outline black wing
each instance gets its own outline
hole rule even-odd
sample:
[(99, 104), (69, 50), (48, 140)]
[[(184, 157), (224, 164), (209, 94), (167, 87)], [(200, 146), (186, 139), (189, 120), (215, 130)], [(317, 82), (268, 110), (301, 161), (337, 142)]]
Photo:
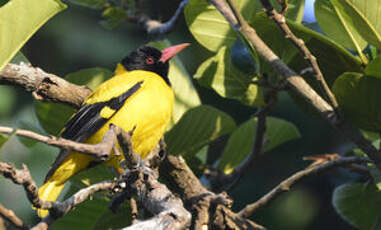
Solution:
[[(79, 142), (83, 142), (90, 137), (95, 133), (113, 117), (124, 104), (126, 100), (140, 89), (143, 82), (144, 81), (140, 81), (126, 91), (126, 92), (119, 96), (104, 102), (100, 102), (83, 106), (77, 112), (68, 122), (65, 126), (65, 128), (61, 135), (63, 138), (68, 139)], [(60, 153), (53, 164), (45, 179), (46, 182), (53, 174), (58, 167), (69, 154), (69, 151), (64, 150), (60, 152)], [(112, 114), (106, 118), (101, 116), (101, 110), (107, 107), (112, 110), (114, 110)]]

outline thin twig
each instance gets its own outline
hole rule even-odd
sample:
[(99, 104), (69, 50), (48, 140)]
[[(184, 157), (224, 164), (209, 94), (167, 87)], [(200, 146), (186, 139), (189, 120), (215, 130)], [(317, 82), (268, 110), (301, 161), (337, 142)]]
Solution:
[(26, 165), (23, 165), (23, 169), (21, 170), (16, 169), (15, 167), (7, 163), (1, 162), (0, 163), (0, 174), (1, 174), (5, 177), (11, 179), (15, 184), (19, 184), (23, 186), (28, 198), (28, 199), (33, 206), (37, 208), (51, 208), (52, 206), (52, 202), (44, 201), (39, 199), (38, 194), (38, 188), (36, 184), (32, 178), (28, 169)]
[(313, 68), (316, 79), (318, 82), (322, 92), (325, 98), (338, 113), (338, 104), (336, 99), (334, 95), (327, 84), (318, 64), (316, 59), (305, 44), (303, 40), (297, 37), (296, 36), (287, 25), (285, 15), (281, 14), (276, 11), (268, 0), (261, 0), (262, 5), (264, 6), (267, 14), (278, 26), (281, 30), (285, 36), (285, 38), (290, 40), (299, 50), (303, 54), (304, 58), (308, 61), (312, 68)]
[(8, 127), (0, 126), (0, 133), (7, 134), (12, 134), (14, 133), (19, 136), (29, 138), (46, 144), (64, 149), (81, 153), (92, 156), (101, 160), (106, 160), (108, 157), (110, 152), (116, 141), (115, 135), (110, 132), (106, 133), (102, 142), (98, 144), (86, 144), (77, 142), (62, 138), (53, 136), (46, 136), (27, 130), (20, 129), (16, 129)]
[(163, 23), (157, 20), (153, 20), (148, 16), (139, 12), (138, 15), (128, 15), (128, 20), (131, 22), (135, 22), (143, 26), (144, 29), (148, 34), (153, 35), (165, 34), (170, 32), (174, 27), (174, 26), (180, 15), (183, 9), (189, 1), (190, 0), (182, 0), (179, 5), (174, 14), (167, 22)]
[(2, 205), (0, 203), (0, 216), (1, 216), (5, 219), (15, 227), (18, 229), (29, 229), (28, 226), (24, 225), (23, 221), (18, 217), (16, 215), (13, 211), (6, 208)]
[(86, 87), (73, 84), (56, 75), (45, 72), (39, 68), (24, 63), (14, 64), (8, 63), (0, 73), (0, 84), (7, 84), (21, 86), (27, 91), (32, 93), (34, 97), (38, 100), (62, 103), (67, 104), (76, 108), (80, 107), (83, 101), (92, 91)]
[(282, 193), (289, 191), (291, 186), (299, 181), (304, 178), (318, 173), (324, 172), (335, 167), (339, 167), (355, 163), (368, 163), (372, 161), (368, 158), (360, 157), (342, 157), (337, 159), (325, 162), (326, 163), (309, 167), (294, 174), (282, 182), (270, 191), (270, 192), (263, 196), (257, 201), (253, 203), (248, 205), (243, 209), (239, 213), (240, 216), (246, 218), (250, 217), (256, 210), (267, 205)]
[(63, 202), (52, 202), (52, 206), (49, 208), (49, 215), (43, 219), (31, 229), (34, 230), (43, 230), (49, 228), (47, 227), (70, 211), (76, 206), (80, 204), (96, 193), (102, 191), (110, 191), (121, 182), (118, 180), (111, 180), (109, 181), (104, 181), (87, 187), (82, 189), (77, 192), (72, 196)]

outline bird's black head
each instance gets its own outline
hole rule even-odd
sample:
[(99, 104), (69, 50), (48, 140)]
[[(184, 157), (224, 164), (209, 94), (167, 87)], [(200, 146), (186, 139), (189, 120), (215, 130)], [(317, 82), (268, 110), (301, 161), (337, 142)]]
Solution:
[(127, 71), (138, 70), (144, 70), (154, 72), (164, 78), (167, 78), (169, 67), (168, 62), (161, 62), (160, 59), (162, 55), (161, 51), (153, 47), (143, 46), (132, 52), (128, 56), (123, 59), (121, 63), (125, 67)]
[(139, 70), (143, 70), (150, 71), (156, 73), (160, 76), (170, 85), (168, 78), (169, 65), (168, 61), (174, 56), (187, 46), (190, 45), (187, 43), (174, 46), (165, 49), (161, 51), (153, 47), (147, 46), (143, 46), (132, 52), (128, 56), (123, 59), (121, 63), (127, 71)]

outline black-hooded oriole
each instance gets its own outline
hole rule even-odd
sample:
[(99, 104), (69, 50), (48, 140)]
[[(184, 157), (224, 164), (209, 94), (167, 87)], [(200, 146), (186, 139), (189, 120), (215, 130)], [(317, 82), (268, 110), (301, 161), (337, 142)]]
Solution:
[[(81, 107), (68, 122), (61, 134), (63, 138), (86, 143), (97, 143), (101, 142), (110, 124), (114, 124), (127, 131), (136, 126), (132, 138), (132, 148), (143, 158), (153, 150), (163, 135), (170, 120), (174, 99), (174, 95), (168, 77), (169, 65), (168, 61), (175, 55), (190, 44), (185, 43), (167, 48), (162, 51), (152, 47), (144, 46), (132, 52), (117, 65), (114, 76), (97, 87), (84, 102)], [(95, 158), (75, 152), (61, 151), (51, 168), (38, 192), (40, 199), (48, 201), (55, 201), (61, 192), (66, 181), (72, 176), (93, 164)], [(113, 155), (105, 164), (114, 168), (118, 171), (122, 172), (121, 164), (123, 157)], [(38, 214), (41, 218), (48, 214), (48, 210), (38, 210)]]

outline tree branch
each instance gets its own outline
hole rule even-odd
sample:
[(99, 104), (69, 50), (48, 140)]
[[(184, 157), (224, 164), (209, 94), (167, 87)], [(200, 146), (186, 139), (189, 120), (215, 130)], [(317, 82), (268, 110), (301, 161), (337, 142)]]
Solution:
[(8, 63), (0, 73), (0, 84), (7, 84), (20, 86), (27, 91), (32, 93), (35, 99), (45, 101), (56, 102), (66, 104), (74, 107), (79, 108), (84, 100), (92, 91), (86, 87), (73, 84), (53, 74), (49, 74), (38, 68), (25, 63), (15, 64)]
[(240, 229), (263, 230), (263, 227), (246, 218), (242, 218), (237, 214), (230, 210), (232, 203), (225, 193), (219, 194), (214, 194), (203, 187), (198, 179), (187, 165), (183, 158), (169, 155), (160, 166), (160, 175), (167, 180), (167, 184), (171, 190), (179, 194), (186, 205), (187, 209), (191, 211), (193, 217), (192, 220), (192, 227), (195, 229), (204, 229), (208, 228), (213, 229)]
[[(290, 40), (299, 50), (303, 54), (304, 58), (309, 62), (314, 71), (314, 74), (325, 97), (325, 99), (329, 101), (331, 106), (337, 111), (338, 107), (337, 101), (334, 95), (328, 86), (318, 64), (316, 59), (305, 44), (303, 40), (296, 37), (294, 33), (291, 31), (286, 22), (286, 19), (284, 15), (277, 12), (268, 0), (261, 0), (262, 5), (265, 7), (267, 15), (274, 20), (285, 36), (285, 38)], [(284, 4), (284, 9), (286, 8), (286, 4)], [(228, 0), (229, 3), (232, 0)]]
[[(29, 229), (28, 226), (24, 225), (23, 221), (19, 218), (16, 215), (12, 210), (9, 210), (0, 204), (0, 216), (1, 216), (9, 222), (15, 227), (18, 229)], [(0, 227), (1, 229), (1, 224)]]
[(342, 158), (335, 159), (319, 165), (314, 165), (298, 172), (294, 174), (282, 182), (268, 193), (260, 198), (259, 200), (253, 203), (248, 205), (238, 213), (241, 217), (246, 218), (250, 217), (256, 210), (267, 205), (271, 202), (281, 194), (290, 190), (290, 187), (294, 184), (298, 182), (302, 179), (308, 176), (320, 173), (336, 167), (347, 166), (345, 165), (356, 163), (368, 163), (372, 161), (368, 158), (360, 157), (340, 157)]
[[(285, 78), (285, 80), (290, 88), (299, 95), (308, 103), (325, 119), (331, 123), (336, 128), (341, 131), (344, 135), (350, 139), (373, 160), (377, 167), (381, 170), (381, 154), (379, 154), (377, 149), (367, 140), (363, 136), (357, 128), (354, 128), (352, 124), (344, 120), (340, 120), (340, 119), (335, 112), (333, 107), (324, 100), (307, 84), (303, 78), (285, 64), (263, 41), (256, 32), (244, 19), (239, 24), (231, 9), (228, 8), (223, 0), (208, 0), (227, 20), (235, 30), (243, 34), (261, 57), (270, 64), (277, 73)], [(241, 14), (238, 11), (236, 13)]]
[(116, 142), (116, 135), (113, 130), (109, 130), (105, 135), (102, 142), (97, 144), (87, 144), (81, 143), (58, 137), (52, 136), (46, 136), (35, 133), (31, 131), (20, 129), (15, 130), (14, 128), (0, 126), (0, 133), (7, 134), (12, 134), (14, 133), (19, 136), (29, 138), (46, 144), (64, 149), (81, 153), (92, 156), (100, 160), (104, 160), (108, 159), (110, 153)]
[(22, 185), (27, 195), (28, 200), (29, 200), (34, 207), (39, 208), (45, 208), (47, 209), (52, 207), (52, 202), (44, 201), (40, 200), (38, 196), (38, 188), (32, 178), (28, 169), (26, 165), (23, 165), (23, 169), (21, 170), (16, 169), (15, 167), (7, 163), (1, 162), (0, 163), (0, 173), (5, 177), (10, 179), (16, 184)]
[(45, 209), (49, 209), (49, 215), (43, 219), (38, 224), (31, 228), (33, 230), (43, 230), (48, 229), (48, 226), (52, 224), (52, 223), (66, 214), (70, 211), (76, 206), (80, 204), (97, 192), (111, 190), (120, 183), (120, 180), (111, 180), (109, 181), (104, 181), (87, 187), (82, 189), (77, 192), (72, 196), (63, 202), (51, 202), (52, 204), (50, 208), (43, 208)]

